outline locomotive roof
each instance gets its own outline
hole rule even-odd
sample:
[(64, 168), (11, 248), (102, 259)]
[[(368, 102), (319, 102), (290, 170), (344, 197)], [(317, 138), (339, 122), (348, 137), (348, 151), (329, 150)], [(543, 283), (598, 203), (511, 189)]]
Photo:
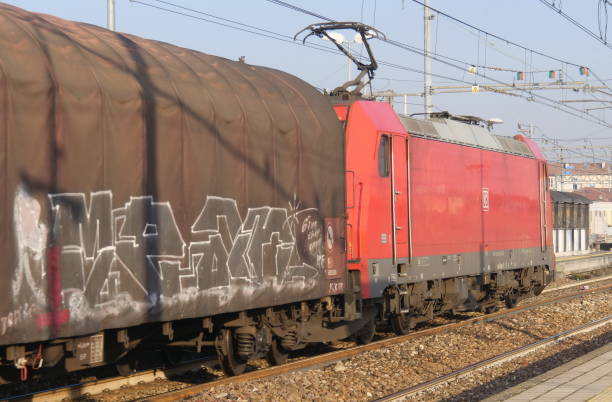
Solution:
[(402, 115), (399, 115), (400, 120), (408, 132), (412, 135), (484, 149), (534, 158), (534, 155), (526, 144), (511, 137), (496, 135), (479, 125), (469, 124), (445, 118), (417, 119)]

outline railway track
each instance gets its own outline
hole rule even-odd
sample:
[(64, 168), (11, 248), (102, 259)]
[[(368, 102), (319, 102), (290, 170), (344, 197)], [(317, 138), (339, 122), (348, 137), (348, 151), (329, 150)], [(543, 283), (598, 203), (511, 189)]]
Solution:
[(604, 317), (548, 337), (501, 354), (497, 355), (444, 375), (414, 386), (409, 387), (374, 401), (378, 402), (401, 401), (434, 388), (448, 382), (470, 374), (476, 371), (488, 368), (519, 357), (525, 355), (548, 345), (579, 334), (592, 331), (605, 325), (612, 322), (612, 314)]
[[(294, 361), (280, 366), (274, 366), (253, 371), (234, 377), (226, 377), (153, 396), (142, 399), (148, 401), (172, 401), (191, 397), (217, 386), (254, 380), (306, 369), (330, 365), (338, 361), (347, 359), (361, 353), (419, 338), (498, 319), (549, 304), (566, 301), (594, 293), (612, 289), (612, 283), (599, 287), (586, 289), (531, 303), (481, 316), (471, 318), (453, 323), (421, 330), (402, 336), (389, 337), (366, 345), (361, 345)], [(46, 391), (16, 396), (7, 400), (16, 401), (62, 401), (119, 389), (128, 386), (152, 382), (158, 379), (165, 379), (191, 371), (195, 371), (205, 366), (211, 367), (217, 361), (205, 360), (198, 360), (170, 369), (157, 369), (140, 372), (127, 377), (116, 377), (57, 388)], [(612, 279), (612, 275), (596, 279), (549, 289), (548, 293)]]
[(147, 383), (162, 379), (168, 379), (174, 376), (197, 370), (204, 366), (216, 364), (216, 359), (212, 360), (200, 359), (188, 362), (174, 368), (164, 369), (153, 369), (142, 371), (126, 377), (116, 377), (85, 382), (77, 384), (60, 387), (40, 392), (16, 396), (3, 399), (9, 401), (40, 401), (57, 402), (76, 399), (86, 396), (93, 395), (108, 391), (120, 389), (124, 387)]
[(612, 280), (612, 275), (607, 276), (586, 280), (579, 281), (578, 283), (570, 284), (554, 287), (548, 288), (543, 291), (542, 294), (545, 294), (554, 292), (575, 287), (584, 286), (594, 283), (602, 282), (608, 280)]

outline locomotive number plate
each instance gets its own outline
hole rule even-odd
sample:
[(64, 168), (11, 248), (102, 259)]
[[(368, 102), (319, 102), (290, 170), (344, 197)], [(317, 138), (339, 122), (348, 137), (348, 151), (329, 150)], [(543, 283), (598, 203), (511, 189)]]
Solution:
[(489, 189), (484, 187), (482, 189), (482, 207), (483, 211), (489, 211), (490, 202), (489, 197)]

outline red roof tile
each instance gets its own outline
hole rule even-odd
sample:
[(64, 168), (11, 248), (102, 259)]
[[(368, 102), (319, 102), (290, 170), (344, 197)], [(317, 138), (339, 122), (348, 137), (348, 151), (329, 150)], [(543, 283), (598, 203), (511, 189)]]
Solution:
[(593, 201), (603, 201), (612, 202), (612, 190), (603, 188), (592, 188), (588, 187), (577, 191), (575, 193), (580, 195)]
[(612, 170), (610, 164), (606, 163), (567, 163), (563, 164), (557, 163), (548, 163), (548, 172), (549, 176), (561, 175), (565, 172), (571, 172), (566, 175), (604, 175), (611, 174)]

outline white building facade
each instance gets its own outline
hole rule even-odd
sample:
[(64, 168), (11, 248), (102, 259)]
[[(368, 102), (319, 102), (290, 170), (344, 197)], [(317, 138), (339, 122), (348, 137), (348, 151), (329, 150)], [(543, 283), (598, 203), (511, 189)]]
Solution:
[(590, 239), (592, 244), (612, 243), (612, 190), (604, 188), (585, 188), (575, 193), (588, 199), (592, 202), (589, 206), (589, 217)]

